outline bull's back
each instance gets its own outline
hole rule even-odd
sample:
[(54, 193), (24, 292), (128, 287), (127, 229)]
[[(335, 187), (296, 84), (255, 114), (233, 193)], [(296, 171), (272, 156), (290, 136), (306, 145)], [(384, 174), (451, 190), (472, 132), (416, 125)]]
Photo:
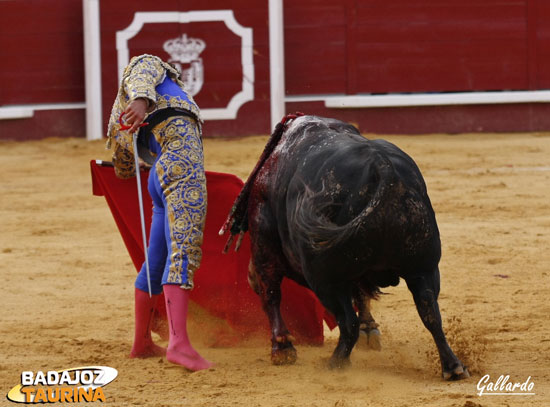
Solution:
[(334, 267), (338, 265), (352, 268), (356, 265), (363, 269), (366, 264), (376, 268), (397, 268), (413, 262), (437, 262), (439, 258), (439, 236), (433, 212), (420, 171), (412, 159), (395, 145), (382, 140), (370, 141), (353, 132), (344, 124), (341, 129), (316, 122), (312, 125), (304, 120), (302, 131), (297, 126), (289, 136), (285, 138), (273, 158), (276, 163), (270, 185), (271, 204), (276, 215), (279, 232), (285, 253), (292, 258), (295, 264), (313, 261), (317, 267)]

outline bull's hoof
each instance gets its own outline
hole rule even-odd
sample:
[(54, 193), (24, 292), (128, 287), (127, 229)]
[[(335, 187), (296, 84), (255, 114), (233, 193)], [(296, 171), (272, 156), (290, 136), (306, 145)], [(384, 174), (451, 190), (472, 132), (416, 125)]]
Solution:
[(347, 368), (352, 365), (351, 364), (349, 357), (343, 359), (332, 356), (329, 360), (328, 364), (328, 368), (332, 370), (339, 369), (343, 369)]
[(361, 329), (360, 334), (359, 341), (365, 345), (369, 349), (380, 351), (382, 347), (381, 344), (381, 334), (379, 330), (375, 328), (376, 329)]
[(444, 370), (442, 375), (444, 380), (449, 381), (453, 381), (465, 379), (470, 377), (467, 367), (462, 365), (463, 364), (458, 364), (454, 369), (450, 370)]
[(295, 348), (291, 346), (283, 349), (272, 350), (271, 358), (272, 364), (277, 365), (287, 365), (296, 363), (297, 357), (297, 352)]

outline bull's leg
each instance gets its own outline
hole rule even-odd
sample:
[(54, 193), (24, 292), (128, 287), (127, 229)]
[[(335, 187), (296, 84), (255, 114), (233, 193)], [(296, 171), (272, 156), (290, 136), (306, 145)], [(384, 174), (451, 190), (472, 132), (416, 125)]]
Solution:
[(371, 300), (363, 290), (359, 289), (355, 296), (355, 302), (358, 309), (360, 328), (360, 337), (365, 337), (368, 348), (380, 351), (381, 349), (380, 332), (378, 329), (378, 325), (375, 321), (370, 311), (370, 306)]
[(273, 365), (294, 364), (297, 358), (297, 353), (292, 343), (295, 339), (290, 334), (285, 324), (280, 311), (281, 294), (282, 272), (273, 270), (273, 263), (263, 266), (262, 278), (251, 260), (249, 266), (249, 273), (248, 277), (249, 283), (254, 290), (259, 296), (261, 300), (263, 308), (267, 315), (269, 320), (272, 332), (272, 343), (271, 358)]
[(437, 300), (439, 292), (439, 270), (436, 268), (433, 273), (414, 277), (406, 279), (407, 285), (413, 296), (418, 312), (423, 323), (432, 335), (438, 350), (442, 367), (442, 377), (446, 380), (457, 380), (469, 377), (468, 370), (453, 352), (447, 342), (442, 326), (442, 322)]
[(270, 323), (272, 334), (272, 345), (271, 358), (273, 364), (290, 364), (295, 362), (297, 358), (296, 351), (292, 343), (293, 339), (284, 322), (280, 311), (281, 293), (281, 285), (284, 273), (289, 267), (285, 262), (278, 231), (276, 227), (277, 223), (269, 207), (260, 201), (249, 213), (249, 229), (251, 240), (252, 257), (249, 267), (249, 282), (259, 296), (264, 310)]
[(329, 364), (329, 368), (342, 368), (350, 365), (350, 355), (352, 350), (356, 343), (359, 336), (359, 320), (353, 307), (351, 293), (349, 289), (343, 289), (338, 291), (326, 292), (315, 292), (326, 308), (335, 316), (339, 327), (340, 333), (339, 339), (336, 347), (330, 359)]

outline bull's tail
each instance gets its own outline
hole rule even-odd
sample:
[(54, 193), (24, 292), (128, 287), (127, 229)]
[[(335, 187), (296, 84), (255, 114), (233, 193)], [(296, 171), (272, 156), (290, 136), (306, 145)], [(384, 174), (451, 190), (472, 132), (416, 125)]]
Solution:
[(355, 236), (363, 229), (368, 228), (371, 215), (377, 208), (389, 189), (397, 182), (391, 161), (381, 157), (381, 162), (376, 168), (379, 180), (377, 187), (372, 197), (358, 215), (345, 224), (339, 225), (331, 221), (326, 214), (330, 212), (333, 203), (324, 186), (321, 191), (315, 192), (305, 185), (303, 191), (298, 195), (294, 213), (290, 214), (291, 236), (293, 243), (303, 247), (308, 247), (314, 251), (320, 251), (340, 247)]

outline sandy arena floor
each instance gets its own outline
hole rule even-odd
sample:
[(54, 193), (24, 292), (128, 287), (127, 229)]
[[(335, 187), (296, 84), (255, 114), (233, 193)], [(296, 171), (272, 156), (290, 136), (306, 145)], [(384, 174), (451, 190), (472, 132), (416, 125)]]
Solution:
[[(439, 223), (443, 246), (440, 305), (449, 342), (474, 375), (466, 381), (448, 383), (441, 380), (434, 342), (422, 325), (405, 284), (392, 288), (373, 307), (382, 332), (383, 348), (380, 353), (357, 347), (352, 354), (352, 367), (344, 371), (329, 371), (323, 366), (333, 349), (338, 333), (329, 333), (324, 347), (298, 347), (299, 360), (294, 366), (271, 366), (268, 342), (236, 348), (207, 348), (200, 324), (192, 323), (192, 340), (203, 355), (217, 364), (212, 370), (191, 373), (160, 358), (134, 360), (127, 358), (133, 337), (133, 282), (136, 274), (104, 198), (92, 196), (89, 159), (110, 159), (103, 142), (90, 142), (80, 139), (50, 139), (37, 142), (0, 142), (1, 202), (0, 266), (2, 279), (0, 341), (0, 390), (4, 395), (20, 381), (21, 371), (56, 370), (79, 366), (102, 365), (117, 368), (120, 376), (105, 388), (106, 402), (84, 404), (114, 406), (416, 406), (550, 406), (550, 249), (550, 134), (385, 136), (411, 155), (422, 169)], [(264, 147), (266, 136), (236, 140), (205, 140), (206, 169), (234, 173), (245, 179)], [(501, 375), (510, 375), (510, 381), (523, 382), (530, 376), (535, 396), (477, 396), (476, 384), (487, 373), (493, 382)], [(4, 398), (0, 405), (14, 405)]]

